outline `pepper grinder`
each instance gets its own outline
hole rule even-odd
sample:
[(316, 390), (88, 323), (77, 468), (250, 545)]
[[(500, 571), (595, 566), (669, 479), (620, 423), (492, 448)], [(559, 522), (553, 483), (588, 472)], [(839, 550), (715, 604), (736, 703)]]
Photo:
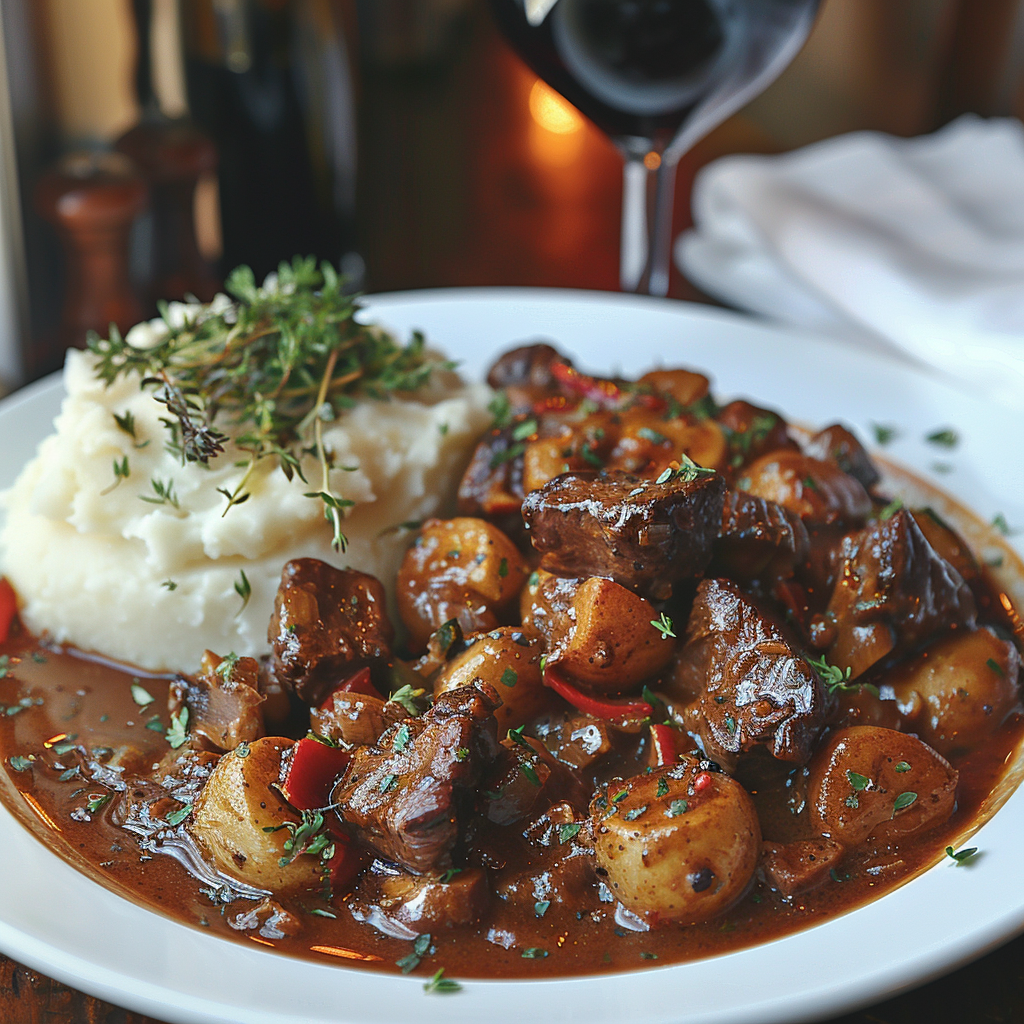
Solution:
[(132, 288), (129, 271), (129, 236), (132, 223), (147, 205), (147, 186), (129, 159), (118, 153), (74, 153), (65, 157), (38, 181), (35, 197), (37, 209), (56, 229), (66, 253), (66, 289), (61, 323), (56, 339), (57, 349), (39, 353), (40, 369), (53, 368), (67, 347), (83, 347), (90, 329), (106, 336), (112, 322), (124, 333), (144, 317), (144, 310)]

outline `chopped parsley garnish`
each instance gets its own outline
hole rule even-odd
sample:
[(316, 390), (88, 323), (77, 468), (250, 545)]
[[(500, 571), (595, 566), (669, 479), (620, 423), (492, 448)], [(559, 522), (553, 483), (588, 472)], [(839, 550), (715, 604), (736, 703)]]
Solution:
[(1001, 677), (1005, 677), (1005, 671), (994, 658), (989, 657), (986, 662), (987, 667)]
[(134, 702), (140, 707), (146, 707), (153, 702), (155, 698), (139, 684), (133, 683), (130, 688), (131, 695)]
[(818, 658), (807, 657), (807, 661), (818, 673), (830, 694), (838, 692), (853, 692), (863, 688), (868, 690), (878, 696), (877, 687), (872, 684), (850, 682), (852, 669), (849, 665), (844, 671), (837, 666), (828, 664), (824, 655)]
[(650, 620), (650, 624), (661, 633), (663, 639), (668, 639), (669, 637), (676, 638), (676, 634), (673, 630), (673, 624), (671, 619), (663, 611), (658, 620)]
[(518, 442), (503, 450), (496, 451), (492, 456), (489, 463), (489, 468), (494, 469), (507, 462), (513, 461), (525, 452), (526, 445), (522, 442)]
[(672, 801), (669, 806), (666, 816), (671, 817), (677, 817), (687, 812), (688, 808), (688, 801), (684, 799), (678, 799)]
[(498, 571), (498, 576), (501, 578), (506, 578), (509, 573), (509, 568), (508, 559), (503, 557), (500, 561)]
[(382, 793), (386, 793), (393, 787), (397, 780), (397, 775), (393, 774), (386, 774), (379, 784), (379, 791)]
[(524, 441), (538, 432), (538, 421), (534, 418), (530, 418), (516, 425), (512, 432), (512, 438), (516, 441)]
[(959, 442), (959, 435), (953, 428), (944, 428), (935, 431), (927, 435), (925, 439), (931, 444), (947, 448), (954, 448)]
[(392, 744), (393, 749), (396, 753), (400, 753), (407, 747), (411, 734), (408, 724), (402, 723), (396, 731)]
[(469, 753), (469, 749), (465, 747), (459, 747), (456, 751), (456, 760), (460, 762), (464, 761), (468, 757)]
[(161, 586), (169, 591), (173, 591), (177, 589), (178, 585), (176, 582), (169, 578), (162, 582)]
[(510, 688), (515, 686), (518, 680), (518, 675), (516, 671), (510, 667), (506, 667), (500, 678), (500, 682), (505, 686)]
[(657, 431), (647, 427), (641, 427), (637, 432), (637, 436), (654, 444), (660, 445), (666, 443), (669, 439), (664, 435)]
[(641, 959), (648, 960), (657, 960), (659, 955), (649, 952), (645, 951), (641, 951), (639, 955)]
[(191, 814), (193, 809), (193, 804), (189, 803), (177, 810), (172, 812), (166, 816), (167, 823), (172, 826), (177, 826)]
[(536, 902), (534, 906), (535, 912), (535, 916), (539, 918), (544, 916), (550, 906), (550, 901), (546, 900)]
[(519, 766), (520, 770), (526, 779), (533, 785), (538, 787), (542, 784), (532, 764), (525, 762), (520, 762)]
[(667, 780), (663, 777), (658, 780), (656, 796), (658, 797), (662, 797), (668, 794), (669, 790), (669, 786)]
[(558, 832), (559, 843), (564, 844), (577, 836), (582, 828), (581, 824), (577, 822), (574, 822), (561, 825)]
[(901, 498), (896, 497), (889, 502), (879, 513), (878, 517), (880, 521), (887, 521), (905, 506)]
[(440, 877), (440, 881), (443, 883), (451, 882), (456, 876), (462, 872), (462, 868), (456, 867), (445, 870)]
[(111, 793), (91, 799), (87, 802), (86, 807), (87, 811), (91, 814), (97, 812), (111, 800)]
[(898, 435), (898, 431), (894, 426), (875, 423), (873, 422), (872, 427), (876, 442), (880, 445), (885, 445), (892, 441)]
[(522, 954), (522, 958), (533, 959), (542, 959), (548, 957), (549, 954), (547, 950), (539, 947), (531, 947), (524, 950)]
[(964, 848), (956, 852), (952, 846), (946, 846), (945, 851), (946, 855), (952, 859), (957, 866), (968, 862), (978, 854), (980, 848), (974, 847)]
[(631, 809), (629, 811), (625, 812), (623, 816), (626, 821), (633, 821), (637, 819), (645, 813), (647, 809), (646, 805), (640, 807)]
[(240, 660), (240, 656), (233, 652), (231, 652), (223, 658), (217, 666), (216, 670), (216, 674), (226, 681), (231, 679), (237, 665)]
[(715, 475), (715, 469), (701, 467), (684, 453), (679, 458), (680, 465), (678, 469), (666, 468), (659, 476), (655, 482), (659, 484), (665, 484), (675, 478), (685, 482), (691, 482), (702, 476)]
[(435, 993), (444, 994), (453, 993), (461, 990), (461, 985), (456, 981), (450, 978), (444, 977), (444, 968), (440, 968), (429, 981), (424, 984), (424, 991), (428, 993)]
[(396, 691), (390, 695), (389, 701), (398, 703), (403, 707), (410, 716), (415, 717), (419, 716), (420, 710), (415, 701), (424, 694), (423, 688), (413, 689), (409, 684), (405, 684)]
[(19, 772), (23, 772), (27, 770), (31, 767), (33, 758), (19, 755), (16, 755), (9, 758), (9, 763), (12, 769)]
[(894, 765), (894, 770), (899, 773), (905, 773), (911, 770), (911, 766), (907, 761), (901, 761)]
[(992, 526), (1005, 536), (1010, 535), (1011, 531), (1009, 524), (1004, 514), (998, 513), (993, 517)]
[(182, 707), (179, 711), (171, 715), (171, 723), (166, 732), (166, 740), (173, 750), (182, 746), (188, 740), (187, 729), (189, 717), (188, 707)]
[(511, 404), (507, 395), (503, 392), (498, 392), (489, 404), (488, 409), (494, 418), (494, 426), (499, 428), (507, 426), (511, 419)]

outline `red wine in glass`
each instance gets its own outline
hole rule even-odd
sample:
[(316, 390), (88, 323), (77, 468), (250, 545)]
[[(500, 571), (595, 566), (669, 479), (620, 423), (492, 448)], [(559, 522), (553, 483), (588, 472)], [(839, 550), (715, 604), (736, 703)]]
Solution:
[[(676, 166), (681, 155), (710, 130), (768, 86), (794, 57), (810, 30), (820, 0), (491, 0), (492, 9), (504, 34), (531, 68), (612, 138), (625, 158), (621, 283), (624, 290), (663, 295), (668, 291), (672, 202)], [(658, 170), (654, 214), (649, 228), (647, 213), (647, 173), (652, 164)]]

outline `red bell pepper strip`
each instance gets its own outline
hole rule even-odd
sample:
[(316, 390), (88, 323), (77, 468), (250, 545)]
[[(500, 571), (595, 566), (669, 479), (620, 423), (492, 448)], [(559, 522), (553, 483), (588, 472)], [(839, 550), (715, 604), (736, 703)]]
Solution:
[(0, 576), (0, 644), (8, 638), (11, 626), (17, 611), (17, 602), (15, 593), (11, 585), (6, 578)]
[(561, 386), (569, 392), (590, 400), (602, 408), (610, 408), (618, 405), (623, 397), (621, 389), (612, 381), (597, 378), (583, 374), (564, 363), (556, 361), (550, 364), (551, 373)]
[(368, 666), (364, 666), (335, 688), (321, 705), (321, 709), (326, 709), (330, 704), (335, 694), (341, 692), (354, 693), (381, 698), (381, 694), (372, 682), (370, 669)]
[(542, 682), (579, 710), (587, 714), (607, 720), (617, 720), (630, 716), (649, 717), (653, 711), (652, 705), (642, 700), (616, 700), (597, 698), (583, 692), (571, 684), (552, 666), (545, 666)]
[(334, 891), (348, 889), (365, 864), (367, 859), (365, 853), (355, 845), (347, 834), (341, 834), (334, 832), (335, 853), (327, 865), (332, 888)]
[(287, 774), (282, 784), (282, 791), (287, 800), (299, 810), (310, 810), (327, 806), (330, 800), (330, 793), (336, 780), (346, 770), (352, 755), (344, 749), (329, 746), (317, 740), (308, 737), (299, 740), (294, 746)]
[(651, 736), (651, 753), (657, 767), (662, 767), (675, 764), (677, 760), (676, 732), (671, 726), (664, 724), (651, 724), (650, 728)]

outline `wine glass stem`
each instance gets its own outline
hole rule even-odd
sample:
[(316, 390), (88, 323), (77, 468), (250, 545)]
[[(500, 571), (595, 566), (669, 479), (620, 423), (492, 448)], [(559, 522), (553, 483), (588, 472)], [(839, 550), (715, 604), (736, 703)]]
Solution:
[(650, 200), (650, 173), (644, 159), (627, 153), (624, 163), (622, 227), (620, 262), (620, 287), (624, 291), (666, 296), (669, 288), (672, 221), (677, 159), (662, 159), (655, 175), (653, 205)]

